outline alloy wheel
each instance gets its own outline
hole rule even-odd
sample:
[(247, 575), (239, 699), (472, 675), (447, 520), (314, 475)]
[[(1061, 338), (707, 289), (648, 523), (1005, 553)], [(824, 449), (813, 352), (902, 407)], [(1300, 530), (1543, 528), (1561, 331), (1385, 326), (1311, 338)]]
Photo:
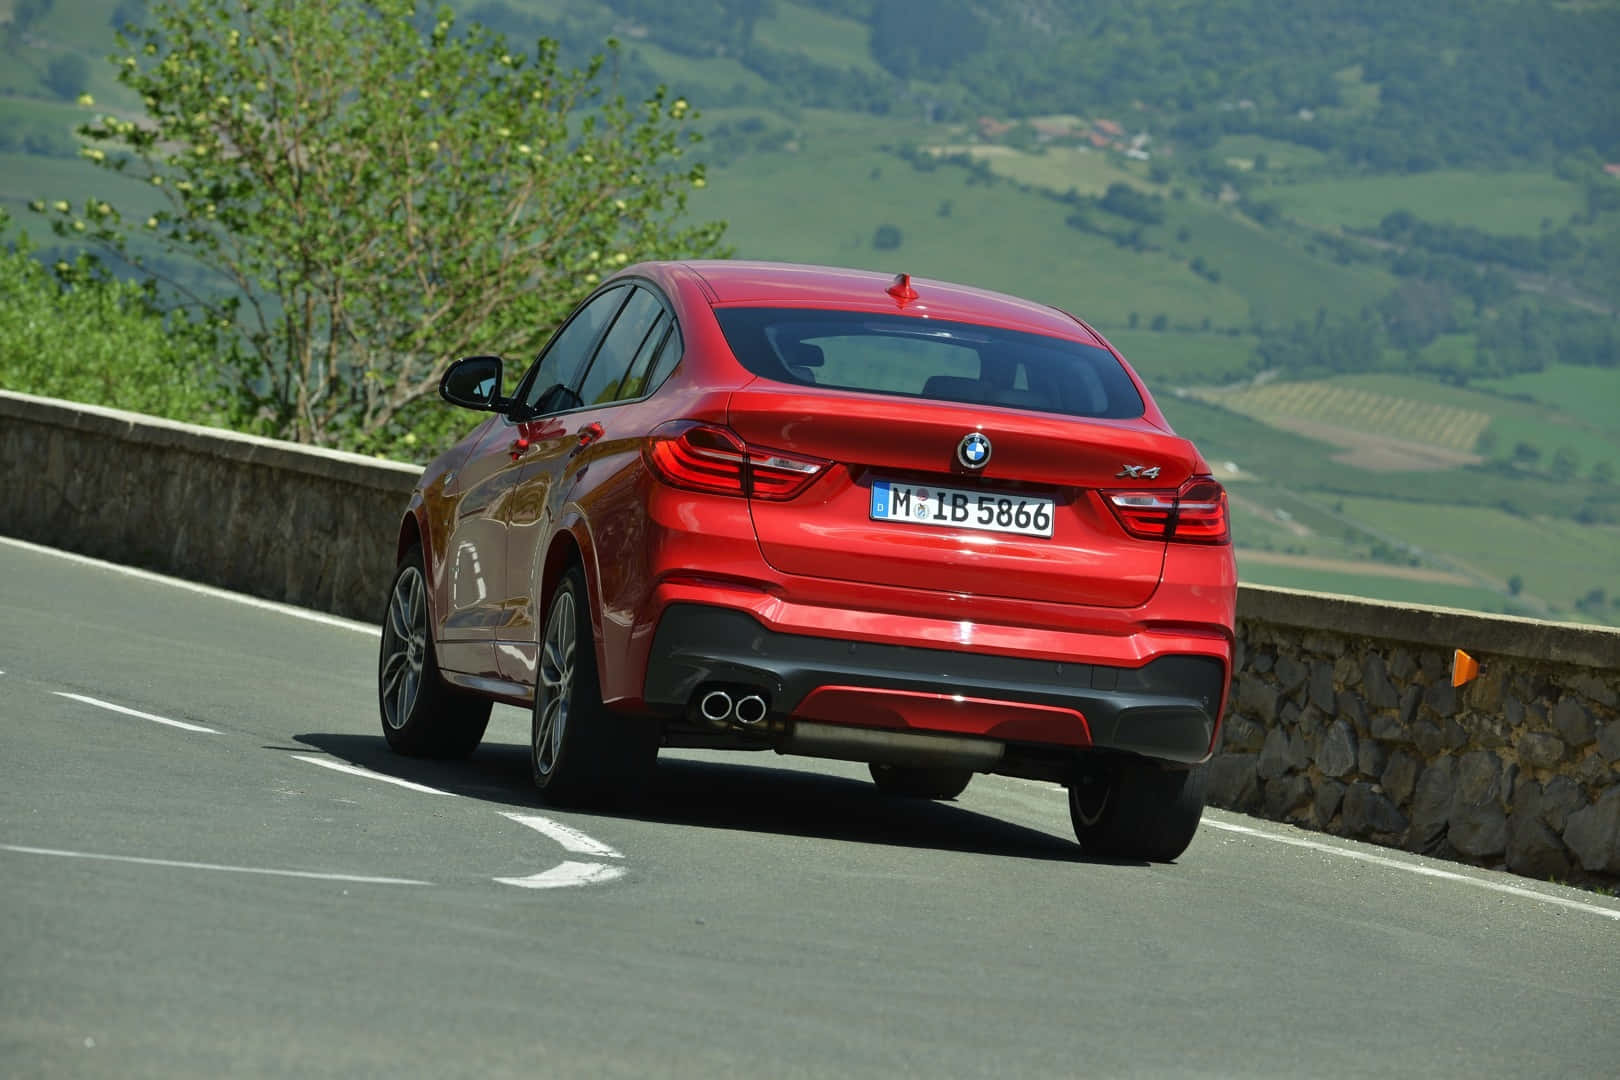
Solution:
[(538, 715), (533, 726), (533, 752), (536, 771), (542, 775), (549, 775), (556, 766), (565, 734), (575, 674), (575, 651), (577, 640), (575, 601), (571, 591), (563, 590), (558, 593), (546, 629), (539, 667), (540, 695), (537, 703)]
[(385, 723), (395, 730), (401, 729), (411, 716), (421, 690), (428, 635), (424, 580), (416, 566), (407, 566), (396, 580), (384, 626), (383, 662), (381, 667), (382, 699)]

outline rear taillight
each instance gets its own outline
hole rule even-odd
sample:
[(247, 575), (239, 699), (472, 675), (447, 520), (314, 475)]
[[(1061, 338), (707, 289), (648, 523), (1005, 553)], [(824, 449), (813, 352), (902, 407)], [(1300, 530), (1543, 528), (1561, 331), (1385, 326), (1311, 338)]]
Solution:
[(677, 420), (652, 431), (644, 447), (644, 456), (650, 469), (661, 480), (679, 489), (775, 501), (789, 500), (805, 489), (830, 463), (821, 459), (809, 458), (748, 446), (729, 428)]
[(1210, 543), (1227, 543), (1230, 539), (1227, 498), (1223, 487), (1212, 478), (1195, 476), (1187, 480), (1178, 491), (1109, 491), (1103, 493), (1112, 511), (1129, 534), (1142, 539)]

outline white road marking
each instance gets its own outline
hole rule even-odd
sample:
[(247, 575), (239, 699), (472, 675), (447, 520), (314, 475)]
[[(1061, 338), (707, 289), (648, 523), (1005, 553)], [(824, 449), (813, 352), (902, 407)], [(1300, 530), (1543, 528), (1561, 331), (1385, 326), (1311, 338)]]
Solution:
[(604, 883), (623, 877), (626, 872), (623, 868), (599, 863), (586, 863), (566, 861), (544, 872), (521, 878), (494, 878), (495, 882), (528, 889), (545, 889)]
[(1348, 858), (1384, 867), (1413, 873), (1424, 876), (1457, 882), (1496, 892), (1535, 900), (1620, 920), (1620, 910), (1588, 902), (1552, 895), (1536, 890), (1478, 878), (1454, 872), (1307, 839), (1280, 835), (1248, 827), (1204, 818), (1202, 824), (1220, 830)]
[(624, 858), (619, 851), (567, 825), (539, 815), (528, 815), (501, 811), (502, 816), (540, 832), (554, 840), (568, 851), (581, 854), (617, 859)]
[(21, 853), (188, 869), (368, 884), (430, 885), (432, 883), (413, 879), (248, 867), (118, 855), (40, 848), (0, 843), (0, 850)]
[(336, 771), (368, 779), (391, 784), (411, 790), (428, 794), (454, 796), (454, 793), (373, 771), (363, 767), (315, 755), (293, 754), (292, 758)]
[(218, 730), (204, 726), (162, 717), (91, 697), (74, 693), (55, 691), (55, 695), (117, 713), (136, 717), (184, 730), (199, 733), (219, 734)]
[(126, 566), (8, 537), (0, 537), (0, 544), (139, 579), (169, 586), (200, 594), (282, 614), (307, 621), (375, 636), (380, 633), (380, 625), (364, 623), (190, 581), (141, 569)]

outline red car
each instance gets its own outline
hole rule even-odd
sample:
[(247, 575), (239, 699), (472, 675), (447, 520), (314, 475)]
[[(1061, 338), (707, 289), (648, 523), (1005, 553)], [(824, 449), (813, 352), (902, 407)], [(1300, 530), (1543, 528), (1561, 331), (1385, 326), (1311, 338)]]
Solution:
[(403, 754), (464, 756), (480, 742), (493, 700), (532, 708), (532, 775), (545, 801), (568, 805), (635, 789), (663, 746), (752, 749), (867, 762), (880, 790), (907, 797), (954, 798), (979, 771), (1064, 783), (1077, 836), (1085, 851), (1116, 857), (1174, 860), (1190, 842), (1203, 810), (1205, 773), (1230, 682), (1236, 583), (1225, 493), (1192, 443), (1174, 433), (1129, 365), (1086, 323), (1045, 305), (948, 283), (799, 265), (715, 261), (641, 264), (614, 276), (579, 306), (509, 391), (499, 357), (471, 357), (452, 364), (440, 385), (446, 401), (493, 415), (426, 470), (403, 518), (382, 640), (378, 690), (386, 740)]

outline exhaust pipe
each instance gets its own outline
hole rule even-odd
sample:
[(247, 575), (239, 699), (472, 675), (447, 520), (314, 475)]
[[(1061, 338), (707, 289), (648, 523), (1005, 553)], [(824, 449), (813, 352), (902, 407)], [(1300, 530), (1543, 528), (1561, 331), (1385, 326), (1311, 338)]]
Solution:
[(768, 711), (768, 706), (762, 697), (758, 694), (750, 694), (739, 699), (735, 706), (735, 720), (739, 723), (746, 726), (755, 726), (764, 720)]
[(721, 722), (731, 716), (734, 707), (731, 695), (723, 690), (713, 690), (701, 698), (699, 709), (704, 718), (712, 722)]

